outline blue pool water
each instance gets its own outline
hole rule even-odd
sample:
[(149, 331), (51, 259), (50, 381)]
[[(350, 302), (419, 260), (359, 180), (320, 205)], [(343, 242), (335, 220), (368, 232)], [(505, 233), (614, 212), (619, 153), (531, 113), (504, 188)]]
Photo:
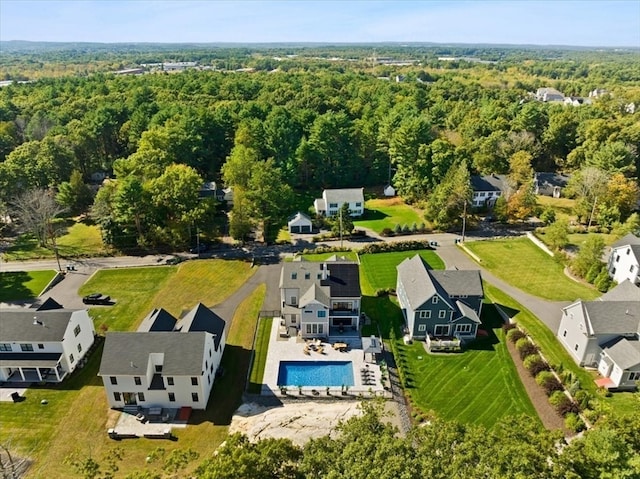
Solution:
[(348, 361), (281, 361), (279, 367), (278, 380), (277, 382), (278, 386), (340, 386), (344, 385), (349, 386), (353, 386), (354, 382), (352, 362)]

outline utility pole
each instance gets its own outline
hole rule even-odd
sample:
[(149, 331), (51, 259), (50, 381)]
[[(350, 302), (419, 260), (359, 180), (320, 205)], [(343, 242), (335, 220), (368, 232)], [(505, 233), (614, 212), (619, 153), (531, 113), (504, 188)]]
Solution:
[(339, 213), (339, 222), (340, 242), (340, 247), (342, 250), (343, 244), (343, 230), (342, 211), (343, 211), (342, 208), (340, 208)]
[(466, 220), (466, 216), (467, 202), (466, 197), (464, 201), (463, 212), (463, 216), (462, 235), (462, 242), (463, 244), (465, 240)]

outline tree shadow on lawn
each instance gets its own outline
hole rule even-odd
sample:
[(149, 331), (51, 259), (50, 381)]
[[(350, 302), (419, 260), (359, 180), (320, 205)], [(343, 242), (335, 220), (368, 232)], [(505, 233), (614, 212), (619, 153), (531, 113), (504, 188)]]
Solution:
[(31, 280), (30, 275), (26, 272), (4, 272), (0, 277), (0, 302), (23, 300), (29, 300), (36, 297), (34, 293), (23, 284)]
[(382, 211), (376, 210), (365, 209), (364, 214), (355, 222), (362, 221), (369, 221), (382, 220), (390, 216)]

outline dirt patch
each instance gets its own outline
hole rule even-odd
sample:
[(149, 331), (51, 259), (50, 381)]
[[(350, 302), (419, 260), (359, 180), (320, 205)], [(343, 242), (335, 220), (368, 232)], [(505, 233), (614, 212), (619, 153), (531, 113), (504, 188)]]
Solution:
[(525, 368), (513, 343), (507, 340), (507, 348), (512, 358), (522, 382), (533, 405), (545, 428), (549, 430), (554, 430), (561, 429), (567, 435), (572, 433), (564, 427), (564, 418), (559, 416), (549, 402), (547, 396), (542, 388), (536, 383), (534, 379)]

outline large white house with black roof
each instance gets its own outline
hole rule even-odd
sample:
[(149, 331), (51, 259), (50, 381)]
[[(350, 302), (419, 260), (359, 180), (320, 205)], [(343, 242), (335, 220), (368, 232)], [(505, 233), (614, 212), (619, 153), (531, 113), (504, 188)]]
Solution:
[(25, 309), (11, 308), (0, 310), (0, 381), (35, 382), (60, 382), (77, 368), (93, 344), (96, 332), (91, 318), (86, 310), (72, 310), (56, 307), (47, 309)]
[(364, 188), (345, 188), (343, 189), (325, 189), (322, 194), (322, 197), (314, 200), (314, 208), (317, 214), (325, 216), (336, 216), (344, 204), (347, 202), (350, 215), (355, 217), (363, 215), (365, 207)]
[(333, 255), (324, 262), (309, 262), (298, 256), (293, 262), (283, 262), (279, 286), (281, 293), (281, 313), (287, 327), (298, 329), (302, 338), (315, 337), (327, 337), (344, 330), (357, 331), (359, 327), (361, 300), (361, 292), (359, 278), (359, 267), (357, 263)]
[(222, 356), (226, 340), (226, 322), (203, 304), (199, 304), (179, 321), (164, 309), (155, 309), (144, 319), (136, 332), (107, 332), (99, 373), (102, 378), (110, 407), (117, 408), (132, 406), (173, 408), (188, 407), (205, 410)]
[(472, 175), (470, 179), (473, 193), (472, 206), (478, 208), (486, 207), (488, 208), (492, 208), (499, 197), (503, 195), (507, 190), (508, 187), (506, 175), (493, 174), (484, 176), (476, 175)]
[(481, 323), (480, 317), (482, 308), (482, 301), (484, 296), (480, 271), (476, 270), (432, 270), (418, 254), (411, 258), (407, 258), (397, 266), (397, 281), (396, 292), (411, 338), (424, 339), (450, 338), (468, 342), (476, 338), (478, 327)]
[(561, 343), (579, 365), (596, 368), (605, 379), (599, 385), (613, 389), (634, 389), (636, 381), (640, 380), (640, 288), (626, 280), (595, 301), (578, 301), (564, 308), (558, 331), (558, 337)]

